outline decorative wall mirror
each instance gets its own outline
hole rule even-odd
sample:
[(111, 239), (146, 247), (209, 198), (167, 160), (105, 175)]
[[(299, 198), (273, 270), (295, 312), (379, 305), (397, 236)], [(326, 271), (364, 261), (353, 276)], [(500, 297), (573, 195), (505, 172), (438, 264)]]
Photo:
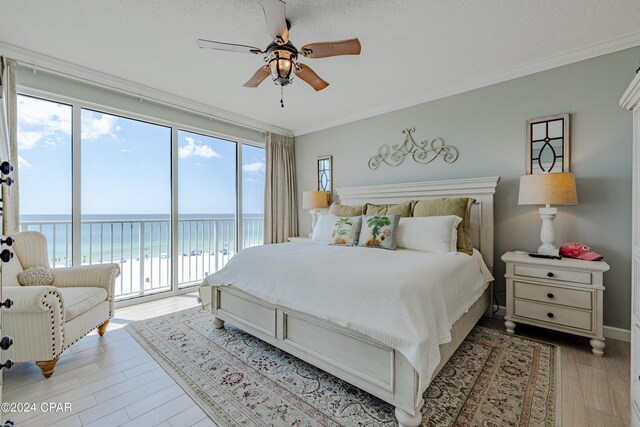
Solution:
[(570, 166), (570, 129), (569, 114), (552, 116), (529, 120), (527, 122), (527, 174), (537, 174), (547, 172), (569, 172)]
[(320, 156), (317, 161), (317, 179), (318, 191), (327, 191), (331, 196), (333, 183), (332, 170), (332, 156)]

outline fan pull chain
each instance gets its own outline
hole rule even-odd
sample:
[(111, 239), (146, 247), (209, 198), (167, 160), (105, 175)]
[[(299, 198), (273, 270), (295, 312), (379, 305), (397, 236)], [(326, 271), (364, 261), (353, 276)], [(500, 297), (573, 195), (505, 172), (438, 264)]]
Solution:
[(281, 108), (284, 108), (283, 95), (283, 87), (285, 87), (281, 85), (281, 101), (280, 99), (281, 104)]

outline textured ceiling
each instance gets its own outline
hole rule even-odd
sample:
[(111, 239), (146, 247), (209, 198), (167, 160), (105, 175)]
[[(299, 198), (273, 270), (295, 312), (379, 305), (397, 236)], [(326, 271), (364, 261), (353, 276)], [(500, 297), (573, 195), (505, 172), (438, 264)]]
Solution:
[(579, 58), (580, 51), (599, 52), (593, 46), (602, 46), (603, 51), (622, 38), (640, 43), (640, 0), (475, 0), (288, 0), (287, 16), (292, 23), (290, 39), (299, 47), (306, 43), (359, 37), (362, 44), (362, 56), (302, 60), (332, 85), (318, 94), (299, 79), (285, 89), (285, 109), (279, 107), (280, 89), (267, 80), (257, 89), (243, 88), (243, 84), (263, 62), (258, 56), (198, 49), (194, 41), (199, 38), (265, 47), (269, 43), (259, 0), (56, 0), (0, 0), (0, 41), (161, 90), (254, 119), (302, 133), (419, 102), (509, 76), (559, 64), (562, 58)]

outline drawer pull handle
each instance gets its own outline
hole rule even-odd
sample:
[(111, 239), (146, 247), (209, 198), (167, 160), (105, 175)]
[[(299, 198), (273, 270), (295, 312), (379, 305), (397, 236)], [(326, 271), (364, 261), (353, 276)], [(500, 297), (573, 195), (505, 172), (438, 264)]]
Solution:
[(547, 316), (550, 318), (553, 318), (554, 316), (554, 314), (550, 312), (548, 314), (547, 312)]
[(549, 293), (548, 292), (547, 297), (551, 299), (554, 298), (554, 294), (553, 293)]
[(551, 278), (552, 277), (554, 277), (554, 273), (550, 272), (549, 273), (548, 271), (547, 276)]

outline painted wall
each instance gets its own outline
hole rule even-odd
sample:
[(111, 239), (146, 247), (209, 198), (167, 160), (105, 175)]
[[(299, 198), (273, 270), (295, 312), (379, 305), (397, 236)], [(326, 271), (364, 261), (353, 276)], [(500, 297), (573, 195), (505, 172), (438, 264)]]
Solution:
[[(555, 222), (557, 242), (578, 241), (587, 243), (604, 256), (612, 268), (605, 276), (604, 325), (630, 329), (632, 141), (632, 115), (618, 106), (619, 99), (634, 76), (640, 57), (640, 46), (551, 70), (302, 136), (296, 138), (298, 200), (302, 200), (301, 191), (315, 189), (315, 161), (319, 155), (333, 155), (334, 187), (492, 176), (501, 176), (495, 199), (495, 273), (497, 290), (504, 290), (504, 266), (499, 257), (505, 252), (516, 249), (535, 251), (539, 244), (540, 220), (536, 206), (517, 206), (519, 176), (525, 174), (525, 123), (528, 119), (571, 112), (571, 171), (576, 174), (579, 205), (561, 206)], [(440, 137), (459, 150), (459, 158), (455, 164), (446, 164), (439, 159), (428, 165), (419, 165), (408, 159), (398, 167), (380, 166), (378, 170), (368, 170), (367, 163), (381, 144), (395, 144), (403, 141), (402, 129), (415, 126), (417, 139)], [(300, 209), (300, 235), (309, 233), (311, 218), (309, 213)], [(504, 304), (504, 292), (497, 295)]]

